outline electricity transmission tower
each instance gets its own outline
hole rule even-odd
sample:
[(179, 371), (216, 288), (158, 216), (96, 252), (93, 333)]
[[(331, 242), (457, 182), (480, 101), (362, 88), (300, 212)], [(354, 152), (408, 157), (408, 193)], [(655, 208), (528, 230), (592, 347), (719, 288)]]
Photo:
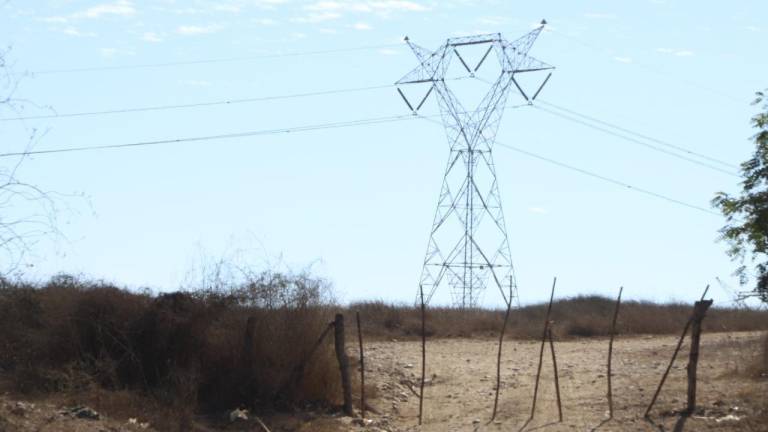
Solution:
[[(434, 51), (428, 51), (405, 38), (420, 64), (396, 83), (398, 92), (415, 115), (431, 94), (436, 93), (442, 121), (447, 134), (450, 150), (419, 284), (419, 294), (422, 306), (430, 301), (437, 290), (445, 285), (449, 288), (454, 306), (465, 308), (476, 307), (488, 284), (498, 287), (508, 307), (517, 295), (513, 265), (492, 153), (495, 138), (510, 90), (516, 89), (528, 103), (535, 99), (550, 77), (551, 71), (532, 95), (527, 94), (516, 77), (524, 73), (549, 70), (555, 68), (528, 55), (529, 50), (547, 23), (543, 20), (540, 26), (518, 39), (510, 42), (504, 39), (501, 33), (451, 38)], [(490, 87), (474, 109), (467, 110), (451, 88), (462, 79), (474, 79), (481, 66), (492, 67), (492, 57), (499, 61), (500, 71), (494, 82), (484, 81)], [(426, 93), (412, 102), (401, 89), (408, 85), (421, 85)], [(475, 51), (478, 59), (472, 68), (460, 51)], [(461, 71), (456, 77), (448, 74), (457, 68)]]

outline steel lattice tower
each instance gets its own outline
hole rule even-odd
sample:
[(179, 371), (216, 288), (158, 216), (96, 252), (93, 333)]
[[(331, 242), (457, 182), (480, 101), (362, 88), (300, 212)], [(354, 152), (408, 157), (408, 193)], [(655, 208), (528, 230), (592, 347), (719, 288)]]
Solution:
[[(551, 71), (532, 96), (528, 96), (516, 78), (517, 74), (555, 69), (527, 54), (547, 22), (543, 21), (540, 26), (518, 39), (511, 42), (504, 39), (500, 33), (474, 36), (450, 38), (435, 51), (428, 51), (405, 38), (420, 64), (396, 83), (400, 95), (415, 115), (430, 95), (436, 93), (442, 120), (447, 134), (450, 150), (419, 284), (419, 294), (422, 305), (427, 304), (439, 288), (447, 285), (450, 289), (454, 306), (469, 308), (477, 306), (483, 292), (489, 283), (498, 288), (509, 307), (517, 294), (513, 265), (492, 152), (496, 135), (510, 90), (516, 89), (529, 104), (539, 93), (550, 77)], [(493, 52), (500, 64), (500, 73), (475, 109), (466, 110), (446, 81), (456, 82), (446, 75), (452, 61), (459, 61), (465, 78), (472, 78)], [(418, 104), (411, 103), (399, 86), (416, 85), (430, 86)], [(484, 54), (472, 69), (459, 51), (468, 46), (483, 46)]]

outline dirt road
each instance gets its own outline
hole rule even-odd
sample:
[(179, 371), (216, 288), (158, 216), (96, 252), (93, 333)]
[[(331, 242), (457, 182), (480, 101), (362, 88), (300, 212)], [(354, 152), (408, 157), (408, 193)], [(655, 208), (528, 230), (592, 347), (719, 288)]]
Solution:
[[(424, 410), (424, 426), (417, 428), (420, 345), (418, 341), (394, 341), (370, 343), (367, 352), (368, 381), (375, 384), (377, 393), (371, 404), (388, 417), (391, 430), (452, 431), (519, 431), (529, 419), (540, 343), (527, 341), (506, 341), (503, 356), (501, 394), (496, 422), (490, 422), (495, 384), (496, 340), (449, 339), (429, 341)], [(546, 347), (536, 415), (524, 430), (560, 431), (565, 430), (637, 431), (674, 430), (678, 418), (674, 411), (684, 409), (686, 401), (687, 342), (683, 348), (652, 413), (653, 424), (643, 419), (643, 414), (668, 363), (677, 341), (675, 336), (661, 337), (617, 338), (614, 347), (614, 399), (615, 419), (607, 423), (606, 368), (607, 339), (588, 339), (555, 343), (562, 395), (564, 422), (558, 423), (551, 355)], [(684, 424), (684, 430), (768, 430), (768, 425), (757, 422), (754, 417), (761, 406), (765, 408), (768, 380), (757, 381), (746, 376), (744, 369), (758, 353), (758, 333), (722, 333), (703, 335), (699, 368), (699, 411)]]

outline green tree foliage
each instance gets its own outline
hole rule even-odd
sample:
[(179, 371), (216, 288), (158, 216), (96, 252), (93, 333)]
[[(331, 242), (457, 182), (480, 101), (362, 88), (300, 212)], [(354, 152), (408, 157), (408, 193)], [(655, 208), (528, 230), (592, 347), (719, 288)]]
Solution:
[[(754, 294), (768, 304), (768, 90), (758, 93), (753, 105), (759, 105), (762, 111), (752, 117), (751, 122), (757, 132), (752, 138), (755, 143), (755, 150), (751, 158), (740, 165), (743, 178), (741, 193), (736, 197), (723, 192), (717, 193), (711, 204), (721, 211), (726, 218), (726, 225), (720, 230), (721, 238), (729, 244), (728, 254), (733, 259), (739, 261), (740, 265), (735, 272), (744, 286), (754, 279)], [(750, 267), (754, 267), (754, 278), (749, 277)]]

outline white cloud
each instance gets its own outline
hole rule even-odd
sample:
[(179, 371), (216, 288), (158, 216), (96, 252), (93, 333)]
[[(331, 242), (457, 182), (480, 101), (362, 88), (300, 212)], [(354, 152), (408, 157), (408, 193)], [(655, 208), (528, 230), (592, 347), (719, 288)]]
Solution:
[(363, 31), (368, 30), (372, 30), (372, 27), (368, 24), (364, 22), (359, 22), (352, 25), (352, 26), (355, 30), (359, 30)]
[(104, 16), (109, 15), (125, 17), (133, 17), (137, 12), (131, 1), (127, 0), (118, 0), (113, 2), (98, 4), (87, 9), (69, 14), (65, 16), (51, 16), (38, 19), (43, 22), (54, 23), (67, 23), (73, 20), (88, 19), (98, 19)]
[(318, 30), (320, 33), (329, 34), (337, 34), (338, 32), (336, 29), (332, 28), (321, 28)]
[(147, 42), (154, 42), (152, 43), (162, 42), (163, 40), (161, 36), (154, 32), (145, 32), (142, 36), (142, 40), (143, 40)]
[(343, 1), (319, 1), (305, 7), (305, 9), (315, 11), (340, 11), (368, 13), (372, 12), (385, 14), (395, 12), (420, 12), (429, 10), (430, 8), (421, 4), (412, 1), (402, 0), (376, 0), (360, 1), (347, 0)]
[(131, 1), (125, 0), (120, 0), (110, 3), (98, 4), (83, 11), (72, 14), (72, 18), (82, 18), (97, 19), (105, 15), (128, 16), (132, 16), (136, 14), (136, 10)]
[(259, 25), (266, 26), (273, 26), (279, 24), (276, 20), (268, 18), (254, 18), (256, 19), (252, 19), (252, 22)]
[(189, 25), (184, 25), (180, 26), (176, 29), (176, 33), (186, 36), (200, 35), (205, 34), (210, 34), (218, 32), (222, 27), (219, 25), (212, 24), (212, 25), (203, 26)]
[(762, 30), (761, 28), (756, 26), (750, 25), (751, 26), (746, 26), (745, 29), (750, 31), (753, 32), (761, 32)]
[(62, 30), (63, 33), (70, 36), (79, 37), (93, 37), (97, 36), (96, 33), (92, 32), (85, 32), (81, 31), (77, 28), (72, 26), (68, 26)]
[(548, 210), (544, 209), (546, 208), (538, 207), (529, 207), (527, 210), (532, 213), (541, 214), (548, 214)]
[(616, 19), (616, 15), (611, 13), (601, 13), (589, 12), (583, 14), (585, 18), (592, 19)]
[(339, 19), (341, 16), (341, 14), (334, 12), (324, 12), (320, 13), (315, 13), (305, 16), (292, 18), (291, 21), (298, 23), (317, 23), (332, 20)]
[(215, 11), (224, 12), (239, 13), (241, 11), (241, 7), (239, 5), (235, 4), (218, 4), (213, 6), (213, 10)]
[(383, 49), (379, 49), (378, 52), (383, 55), (397, 55), (401, 53), (397, 50), (385, 48)]
[(678, 56), (679, 57), (686, 57), (693, 56), (695, 52), (688, 50), (683, 49), (663, 48), (657, 48), (655, 51), (659, 53)]
[(291, 0), (254, 0), (253, 3), (257, 6), (266, 9), (274, 9), (275, 7), (276, 6), (288, 3)]
[(617, 56), (613, 57), (613, 59), (618, 62), (628, 64), (633, 62), (632, 58), (628, 57)]

